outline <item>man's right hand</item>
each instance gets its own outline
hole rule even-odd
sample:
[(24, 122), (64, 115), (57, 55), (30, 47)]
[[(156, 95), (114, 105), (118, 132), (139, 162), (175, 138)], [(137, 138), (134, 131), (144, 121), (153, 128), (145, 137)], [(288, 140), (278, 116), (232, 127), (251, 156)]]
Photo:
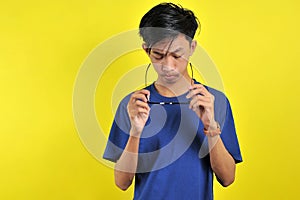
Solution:
[(140, 137), (142, 131), (146, 123), (149, 116), (150, 110), (150, 108), (147, 102), (148, 101), (147, 97), (149, 98), (151, 93), (147, 90), (143, 89), (144, 90), (139, 90), (133, 93), (131, 96), (127, 106), (127, 111), (129, 115), (131, 124), (131, 130), (130, 132), (132, 136), (136, 137)]

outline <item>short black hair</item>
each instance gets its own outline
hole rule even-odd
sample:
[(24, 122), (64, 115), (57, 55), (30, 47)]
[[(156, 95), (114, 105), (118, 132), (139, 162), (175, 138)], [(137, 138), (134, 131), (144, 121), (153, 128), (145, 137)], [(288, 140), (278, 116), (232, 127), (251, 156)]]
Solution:
[(147, 46), (151, 46), (156, 43), (166, 38), (172, 37), (176, 37), (180, 33), (184, 34), (189, 41), (191, 42), (195, 34), (197, 29), (200, 24), (197, 18), (192, 11), (184, 8), (182, 6), (171, 3), (162, 3), (157, 5), (148, 11), (142, 18), (140, 22), (139, 29), (139, 34), (143, 39)]

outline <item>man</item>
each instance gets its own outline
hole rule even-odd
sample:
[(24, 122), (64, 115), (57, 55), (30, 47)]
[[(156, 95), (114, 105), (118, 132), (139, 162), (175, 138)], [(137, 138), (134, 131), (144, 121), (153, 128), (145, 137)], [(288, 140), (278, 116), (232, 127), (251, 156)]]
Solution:
[(218, 181), (224, 186), (230, 185), (235, 180), (235, 164), (242, 161), (229, 102), (223, 93), (199, 83), (188, 74), (189, 57), (193, 54), (197, 44), (193, 39), (198, 26), (197, 20), (193, 12), (171, 3), (163, 3), (154, 7), (144, 15), (140, 23), (140, 34), (144, 41), (143, 48), (149, 57), (154, 68), (157, 73), (157, 81), (141, 90), (133, 92), (122, 100), (117, 111), (111, 130), (108, 143), (103, 158), (116, 162), (115, 169), (115, 184), (124, 191), (130, 186), (135, 177), (135, 186), (134, 199), (171, 199), (213, 199), (213, 172), (216, 176)]

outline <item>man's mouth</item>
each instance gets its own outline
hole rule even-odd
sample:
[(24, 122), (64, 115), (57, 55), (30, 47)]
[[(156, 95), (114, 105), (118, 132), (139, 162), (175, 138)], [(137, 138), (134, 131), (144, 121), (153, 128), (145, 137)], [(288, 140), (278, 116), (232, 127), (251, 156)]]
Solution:
[(177, 76), (177, 74), (171, 73), (168, 73), (164, 74), (164, 76), (169, 77), (173, 77)]
[(179, 76), (176, 74), (164, 74), (164, 77), (165, 79), (170, 81), (175, 79)]

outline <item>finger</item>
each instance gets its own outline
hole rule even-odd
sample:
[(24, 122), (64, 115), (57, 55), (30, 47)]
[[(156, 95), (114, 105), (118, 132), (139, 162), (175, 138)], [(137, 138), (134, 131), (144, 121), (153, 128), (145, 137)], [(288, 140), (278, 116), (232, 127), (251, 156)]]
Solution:
[(195, 111), (200, 109), (201, 108), (205, 109), (206, 108), (209, 106), (209, 103), (198, 101), (194, 102), (191, 102), (190, 106), (190, 110), (191, 109)]
[(197, 94), (197, 95), (192, 96), (190, 99), (191, 104), (193, 104), (198, 101), (206, 102), (207, 103), (211, 102), (211, 98), (209, 96), (205, 96)]
[(200, 94), (206, 96), (210, 95), (210, 94), (207, 89), (206, 89), (204, 85), (200, 84), (196, 84), (192, 85), (189, 89), (190, 91), (187, 97), (187, 98), (191, 98), (192, 96)]
[[(134, 105), (133, 106), (129, 106), (127, 107), (129, 115), (132, 117), (135, 116), (142, 114), (149, 116), (150, 110), (150, 108), (146, 106), (146, 107)], [(141, 102), (143, 101), (138, 101)]]
[(127, 107), (129, 111), (133, 111), (137, 109), (139, 107), (146, 108), (144, 109), (150, 110), (150, 109), (149, 105), (145, 102), (138, 100), (139, 101), (134, 101), (129, 103)]
[(144, 95), (148, 101), (150, 98), (150, 91), (145, 89), (143, 89), (139, 91), (139, 93)]
[(210, 103), (211, 101), (210, 97), (208, 97), (200, 95), (198, 95), (194, 96), (191, 100), (192, 105), (193, 104), (197, 102)]
[(194, 98), (192, 97), (199, 95), (197, 96), (202, 95), (203, 97), (202, 90), (203, 89), (198, 88), (196, 89), (190, 90), (187, 96), (185, 97), (188, 98)]
[(132, 94), (132, 101), (134, 102), (138, 100), (140, 101), (147, 102), (148, 100), (145, 94), (140, 92), (136, 92)]
[(193, 98), (192, 99), (190, 102), (190, 103), (189, 107), (191, 108), (195, 106), (202, 106), (206, 105), (207, 101), (203, 96), (198, 96), (200, 95), (196, 96)]
[(141, 107), (147, 110), (150, 110), (150, 108), (148, 104), (142, 101), (136, 101), (135, 104), (137, 107)]
[(139, 91), (141, 92), (141, 93), (146, 95), (150, 95), (150, 91), (145, 89), (143, 89)]
[(139, 90), (133, 93), (133, 98), (146, 102), (147, 102), (150, 97), (150, 91), (148, 90)]
[(204, 95), (202, 94), (203, 92), (203, 88), (198, 84), (196, 85), (194, 85), (189, 88), (189, 92), (187, 96), (187, 98), (191, 98), (196, 95), (200, 95), (198, 94)]
[(149, 115), (149, 110), (143, 107), (138, 107), (137, 111), (139, 115), (140, 114), (144, 114)]
[(201, 94), (205, 95), (203, 96), (207, 96), (211, 95), (211, 94), (204, 85), (200, 84), (197, 84), (197, 85), (201, 90)]

